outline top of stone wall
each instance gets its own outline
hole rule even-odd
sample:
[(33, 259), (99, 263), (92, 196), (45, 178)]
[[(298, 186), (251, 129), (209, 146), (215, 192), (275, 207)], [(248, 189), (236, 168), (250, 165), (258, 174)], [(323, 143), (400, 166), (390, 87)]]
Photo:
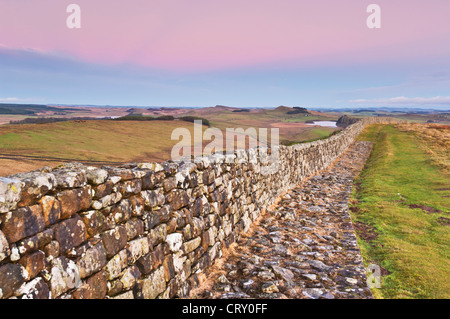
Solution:
[[(176, 161), (167, 161), (159, 163), (130, 163), (115, 167), (103, 166), (101, 168), (84, 165), (80, 163), (71, 163), (60, 165), (54, 168), (46, 167), (30, 172), (11, 175), (7, 177), (0, 177), (0, 213), (5, 213), (18, 208), (18, 203), (28, 205), (50, 192), (89, 185), (95, 186), (103, 183), (109, 179), (115, 184), (122, 181), (142, 178), (152, 172), (168, 171), (170, 175), (176, 175), (180, 176), (188, 174), (196, 169), (202, 170), (214, 164), (223, 163), (227, 164), (248, 162), (257, 163), (259, 154), (265, 152), (258, 152), (257, 148), (245, 149), (238, 150), (233, 154), (216, 153), (211, 156), (202, 156), (192, 159), (187, 159)], [(336, 141), (346, 136), (353, 137), (367, 124), (382, 123), (394, 123), (405, 122), (391, 118), (379, 117), (365, 118), (358, 122), (351, 125), (326, 139), (305, 143), (301, 143), (290, 146), (277, 146), (280, 151), (288, 149), (297, 150), (302, 150)]]

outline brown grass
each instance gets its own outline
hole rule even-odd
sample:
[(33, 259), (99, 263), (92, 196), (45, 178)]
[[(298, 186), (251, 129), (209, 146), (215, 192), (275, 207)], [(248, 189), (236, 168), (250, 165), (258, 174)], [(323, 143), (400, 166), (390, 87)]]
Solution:
[(445, 173), (450, 173), (450, 155), (449, 151), (450, 147), (450, 125), (434, 124), (429, 124), (409, 123), (407, 124), (400, 124), (396, 126), (400, 131), (412, 133), (421, 140), (420, 147), (429, 155), (432, 162), (436, 165), (443, 169)]

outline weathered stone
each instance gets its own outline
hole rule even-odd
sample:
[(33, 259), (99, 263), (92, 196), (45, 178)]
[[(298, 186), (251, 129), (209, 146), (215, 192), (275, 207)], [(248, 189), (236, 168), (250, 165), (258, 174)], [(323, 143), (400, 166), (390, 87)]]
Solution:
[(262, 287), (262, 291), (265, 293), (269, 293), (270, 294), (274, 293), (278, 293), (279, 291), (278, 287), (272, 282), (265, 282), (267, 283), (263, 283)]
[(150, 249), (149, 243), (147, 238), (146, 237), (142, 237), (129, 242), (126, 246), (126, 248), (128, 259), (128, 264), (130, 265), (134, 264), (137, 260), (148, 253)]
[(161, 244), (157, 246), (156, 246), (152, 252), (151, 255), (151, 260), (153, 264), (153, 269), (159, 268), (158, 267), (163, 264), (162, 263), (164, 258), (164, 252), (163, 245)]
[(91, 203), (91, 197), (89, 193), (89, 189), (87, 186), (82, 188), (78, 188), (64, 191), (58, 194), (57, 197), (61, 204), (61, 218), (65, 219), (70, 217), (79, 211), (86, 210), (90, 207)]
[(76, 299), (103, 299), (106, 295), (108, 290), (107, 285), (108, 281), (106, 275), (104, 271), (100, 271), (90, 277), (84, 282), (81, 285), (75, 292), (74, 290), (73, 297)]
[(9, 244), (5, 236), (1, 230), (0, 233), (0, 262), (4, 259), (9, 256), (11, 252), (9, 246)]
[(176, 177), (168, 177), (170, 178), (166, 178), (163, 183), (163, 187), (166, 193), (177, 187), (177, 182), (175, 178)]
[(103, 184), (106, 180), (108, 177), (108, 173), (106, 170), (93, 167), (87, 167), (86, 172), (86, 176), (87, 180), (90, 184), (95, 185)]
[(197, 237), (183, 244), (183, 251), (187, 254), (193, 251), (200, 246), (201, 242), (201, 237)]
[(104, 232), (100, 235), (106, 252), (106, 258), (110, 258), (115, 255), (123, 248), (124, 248), (127, 243), (127, 231), (125, 226), (118, 226), (111, 230)]
[(175, 271), (173, 262), (173, 258), (172, 255), (168, 254), (170, 255), (165, 256), (163, 263), (164, 273), (164, 277), (166, 281), (167, 282), (171, 280), (175, 275)]
[(273, 265), (272, 268), (276, 276), (277, 276), (286, 281), (292, 281), (292, 280), (294, 277), (294, 275), (292, 271), (288, 269)]
[(166, 243), (168, 244), (169, 248), (172, 252), (176, 252), (179, 251), (183, 243), (183, 235), (180, 233), (173, 233), (166, 236)]
[(111, 194), (114, 186), (114, 184), (112, 181), (108, 180), (103, 184), (98, 185), (93, 187), (93, 192), (94, 194), (93, 199), (97, 200), (102, 198), (106, 196)]
[(107, 276), (108, 280), (112, 280), (116, 278), (121, 274), (123, 269), (127, 267), (128, 262), (128, 258), (126, 249), (123, 249), (110, 259), (104, 268), (105, 272)]
[(80, 215), (82, 219), (85, 224), (88, 235), (92, 237), (103, 231), (107, 228), (106, 223), (106, 219), (104, 215), (100, 212), (95, 210), (92, 210), (85, 213), (80, 214)]
[(53, 226), (54, 234), (55, 239), (59, 242), (61, 252), (64, 252), (75, 247), (79, 245), (87, 239), (86, 227), (82, 220), (80, 216), (76, 215), (69, 219), (63, 221)]
[(98, 242), (98, 244), (94, 246), (87, 250), (85, 254), (77, 261), (77, 265), (79, 269), (79, 274), (82, 279), (88, 277), (94, 273), (100, 270), (105, 266), (107, 262), (106, 257), (106, 252), (102, 244)]
[(132, 207), (132, 216), (135, 217), (139, 217), (143, 215), (144, 211), (145, 205), (144, 201), (142, 197), (138, 195), (139, 196), (133, 196), (128, 199), (130, 200)]
[(306, 262), (309, 264), (314, 268), (320, 271), (328, 272), (332, 267), (329, 266), (318, 260), (311, 260)]
[(168, 201), (171, 205), (173, 210), (178, 210), (183, 207), (189, 204), (189, 197), (186, 192), (186, 191), (178, 189), (175, 189), (168, 193), (167, 197)]
[(43, 250), (46, 256), (49, 257), (55, 258), (59, 256), (60, 250), (60, 246), (58, 241), (54, 240), (53, 240), (45, 246)]
[(151, 246), (153, 247), (165, 241), (166, 240), (167, 232), (167, 226), (166, 224), (162, 224), (150, 230), (148, 238)]
[(258, 278), (261, 278), (263, 280), (271, 280), (275, 278), (275, 277), (274, 273), (268, 270), (264, 271), (262, 271), (258, 272)]
[(111, 214), (113, 217), (116, 223), (123, 223), (130, 219), (131, 216), (133, 211), (132, 202), (128, 199), (124, 199), (114, 206), (111, 210)]
[(47, 226), (49, 226), (53, 224), (59, 220), (61, 213), (61, 206), (59, 201), (55, 198), (51, 196), (44, 196), (39, 201), (41, 205), (44, 218), (46, 227)]
[(45, 226), (45, 221), (43, 216), (41, 207), (38, 204), (33, 206), (24, 208), (20, 208), (15, 211), (5, 214), (3, 220), (2, 224), (0, 226), (1, 230), (9, 243), (14, 243), (21, 239), (26, 237), (31, 236), (39, 232), (44, 230)]
[(0, 213), (5, 213), (9, 211), (17, 209), (17, 204), (21, 198), (21, 194), (22, 186), (25, 184), (19, 179), (8, 178), (0, 177)]
[(18, 242), (17, 243), (17, 247), (19, 251), (20, 254), (23, 255), (27, 254), (41, 248), (49, 243), (53, 240), (53, 229), (47, 229), (33, 236), (24, 239)]
[(141, 219), (133, 218), (131, 219), (125, 223), (125, 226), (127, 234), (127, 239), (128, 241), (133, 239), (136, 237), (144, 234), (144, 223)]
[(152, 171), (148, 171), (142, 179), (143, 182), (142, 187), (145, 190), (150, 190), (155, 188), (156, 182), (155, 173)]
[(208, 169), (203, 171), (203, 183), (207, 185), (214, 183), (215, 178), (215, 174), (214, 170), (213, 170)]
[(132, 291), (128, 291), (126, 292), (121, 294), (113, 297), (113, 299), (124, 299), (122, 300), (130, 299), (134, 299), (134, 295)]
[(140, 193), (142, 189), (142, 181), (140, 180), (128, 180), (130, 181), (125, 181), (117, 185), (117, 191), (123, 195), (125, 197), (126, 197)]
[(123, 275), (120, 279), (121, 284), (122, 283), (124, 291), (132, 288), (140, 277), (141, 275), (140, 271), (136, 265), (135, 265), (128, 268), (127, 268)]
[(20, 259), (19, 263), (24, 267), (27, 272), (28, 276), (25, 278), (27, 281), (32, 279), (36, 277), (41, 270), (43, 270), (46, 265), (45, 255), (43, 251), (38, 251), (31, 254), (25, 256)]
[(20, 288), (20, 287), (25, 281), (28, 276), (27, 272), (21, 265), (9, 263), (2, 266), (0, 266), (0, 299), (4, 299), (8, 298), (13, 295), (16, 290)]
[(142, 286), (142, 294), (145, 299), (154, 299), (161, 293), (166, 289), (166, 282), (164, 276), (164, 270), (162, 266), (156, 270), (147, 278), (140, 281), (140, 283)]
[(91, 205), (92, 208), (96, 210), (100, 210), (101, 209), (117, 203), (122, 199), (122, 194), (118, 192), (114, 192), (116, 193), (112, 193), (93, 201)]
[(51, 296), (49, 288), (46, 282), (41, 277), (37, 277), (31, 281), (23, 284), (15, 293), (20, 299), (50, 299)]
[(151, 273), (152, 270), (156, 268), (153, 267), (152, 253), (150, 253), (148, 254), (143, 256), (136, 261), (136, 265), (139, 269), (142, 274), (146, 275), (150, 273)]
[(13, 178), (20, 178), (21, 182), (21, 198), (19, 206), (28, 206), (34, 204), (36, 200), (55, 188), (57, 184), (56, 179), (54, 174), (41, 171), (35, 171), (33, 172), (16, 174)]
[(151, 191), (147, 190), (146, 191), (142, 191), (140, 194), (144, 201), (144, 206), (150, 208), (154, 208), (158, 206), (164, 205), (165, 201), (165, 198), (162, 192), (155, 190)]
[(61, 256), (52, 260), (50, 287), (52, 298), (55, 298), (59, 296), (70, 289), (76, 288), (80, 287), (81, 283), (80, 273), (77, 265), (72, 261), (63, 256)]

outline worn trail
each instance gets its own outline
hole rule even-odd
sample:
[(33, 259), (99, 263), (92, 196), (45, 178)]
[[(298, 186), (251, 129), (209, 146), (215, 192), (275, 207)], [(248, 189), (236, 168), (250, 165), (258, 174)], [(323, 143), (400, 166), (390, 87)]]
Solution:
[(361, 170), (370, 153), (371, 142), (355, 142), (332, 166), (305, 181), (300, 185), (281, 196), (280, 201), (263, 215), (260, 222), (254, 225), (247, 235), (243, 235), (224, 257), (211, 267), (199, 289), (193, 291), (191, 297), (204, 298), (338, 298), (373, 298), (367, 284), (367, 278), (348, 209), (348, 202), (354, 178)]

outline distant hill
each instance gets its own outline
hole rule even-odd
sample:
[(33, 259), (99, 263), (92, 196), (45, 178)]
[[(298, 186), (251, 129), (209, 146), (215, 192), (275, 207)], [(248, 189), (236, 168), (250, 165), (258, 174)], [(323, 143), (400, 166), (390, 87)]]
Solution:
[(57, 108), (45, 105), (29, 104), (12, 104), (0, 103), (0, 114), (17, 115), (37, 115), (40, 113), (49, 112), (55, 112), (59, 113), (69, 111), (76, 111), (72, 108)]

